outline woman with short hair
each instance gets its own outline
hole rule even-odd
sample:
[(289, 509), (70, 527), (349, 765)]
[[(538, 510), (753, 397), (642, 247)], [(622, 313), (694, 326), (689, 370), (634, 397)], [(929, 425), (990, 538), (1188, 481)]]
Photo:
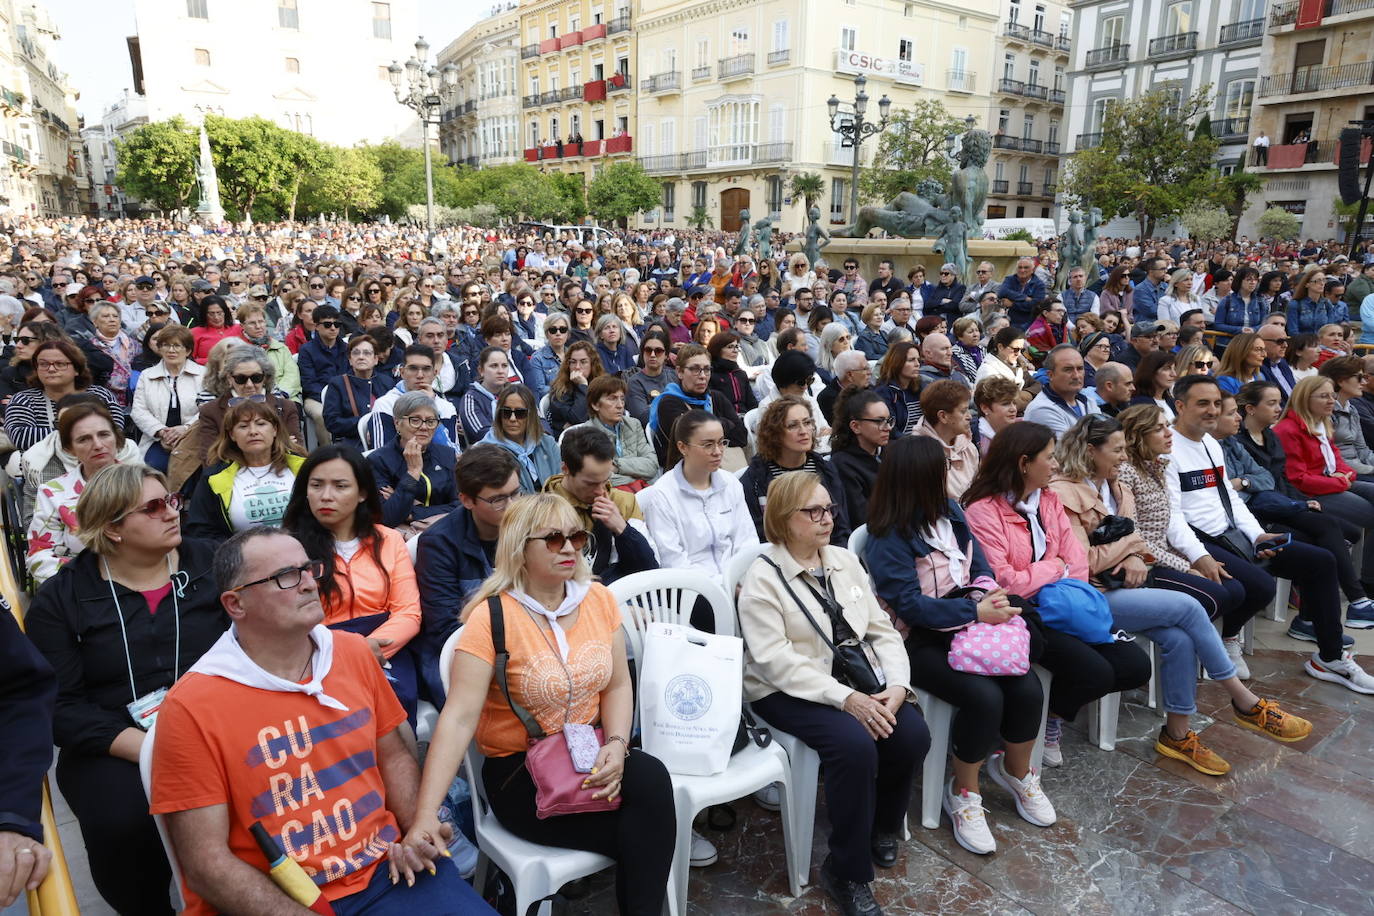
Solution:
[(740, 478), (748, 505), (760, 537), (765, 537), (764, 524), (765, 510), (773, 482), (790, 471), (801, 470), (818, 475), (833, 498), (836, 508), (830, 528), (833, 541), (837, 546), (846, 546), (852, 529), (844, 499), (844, 488), (833, 465), (815, 450), (817, 430), (815, 420), (809, 404), (800, 398), (785, 394), (771, 402), (764, 410), (757, 429), (757, 451)]
[(195, 341), (189, 330), (173, 323), (156, 332), (152, 342), (161, 358), (157, 364), (141, 373), (131, 408), (131, 417), (145, 438), (140, 449), (145, 463), (160, 470), (166, 470), (173, 450), (186, 436), (199, 413), (198, 397), (203, 385), (206, 368), (189, 359)]
[(400, 530), (407, 539), (420, 533), (458, 506), (456, 474), (457, 452), (452, 447), (433, 441), (440, 422), (434, 398), (420, 391), (402, 393), (393, 403), (391, 412), (395, 422), (396, 437), (366, 455), (374, 471), (382, 499), (381, 524)]
[(590, 416), (584, 425), (601, 430), (613, 441), (616, 454), (609, 485), (637, 493), (657, 477), (660, 469), (654, 452), (639, 421), (628, 415), (625, 408), (627, 387), (624, 380), (614, 375), (601, 375), (588, 385), (587, 397)]
[(742, 350), (739, 337), (734, 332), (726, 331), (713, 336), (706, 347), (712, 363), (711, 368), (710, 388), (721, 393), (729, 400), (736, 413), (741, 416), (758, 406), (758, 400), (752, 388), (748, 374), (739, 366)]
[(95, 328), (95, 333), (81, 342), (93, 380), (113, 393), (126, 412), (131, 402), (130, 386), (135, 362), (143, 350), (141, 345), (122, 329), (122, 316), (119, 307), (111, 302), (92, 305), (88, 313)]
[(78, 392), (86, 391), (101, 398), (106, 404), (117, 425), (123, 426), (125, 413), (117, 398), (108, 389), (92, 383), (92, 376), (83, 351), (68, 339), (39, 341), (32, 351), (33, 373), (29, 380), (30, 387), (16, 393), (4, 409), (4, 430), (10, 441), (17, 450), (25, 452), (56, 430), (57, 411), (56, 405), (63, 397)]
[(290, 451), (291, 445), (285, 425), (273, 407), (263, 402), (247, 400), (228, 408), (217, 436), (207, 454), (207, 471), (200, 479), (193, 493), (187, 517), (187, 535), (222, 542), (236, 532), (259, 525), (279, 527), (292, 490), (296, 473), (305, 461)]

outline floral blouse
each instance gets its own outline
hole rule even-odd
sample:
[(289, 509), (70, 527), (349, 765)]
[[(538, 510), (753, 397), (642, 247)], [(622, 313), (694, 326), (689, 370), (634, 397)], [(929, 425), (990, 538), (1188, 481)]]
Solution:
[(1183, 572), (1191, 571), (1191, 566), (1185, 557), (1170, 545), (1168, 539), (1168, 529), (1172, 512), (1181, 510), (1170, 504), (1169, 493), (1163, 477), (1163, 462), (1159, 463), (1158, 474), (1153, 474), (1140, 470), (1129, 461), (1120, 466), (1119, 483), (1134, 494), (1135, 502), (1137, 531), (1156, 558), (1157, 565)]
[(75, 506), (86, 484), (78, 468), (60, 477), (42, 484), (38, 489), (34, 512), (28, 530), (28, 549), (26, 565), (36, 584), (40, 585), (56, 574), (60, 568), (80, 553), (84, 547), (77, 534), (78, 529)]

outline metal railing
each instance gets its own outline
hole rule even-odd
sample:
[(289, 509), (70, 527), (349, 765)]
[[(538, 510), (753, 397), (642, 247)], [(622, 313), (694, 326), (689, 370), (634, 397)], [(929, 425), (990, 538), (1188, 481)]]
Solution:
[(580, 83), (576, 85), (567, 87), (559, 91), (559, 101), (567, 101), (581, 99), (583, 96), (583, 87)]
[(1020, 139), (1014, 136), (1006, 134), (995, 134), (992, 139), (994, 148), (998, 149), (1015, 150), (1020, 150)]
[(1077, 134), (1075, 145), (1076, 150), (1090, 149), (1100, 145), (1102, 138), (1101, 132), (1090, 132)]
[(541, 93), (539, 97), (539, 105), (544, 105), (553, 104), (559, 101), (560, 90), (548, 90)]
[(1066, 100), (1066, 95), (1064, 89), (1049, 89), (1048, 102), (1053, 105), (1064, 105)]
[(1129, 60), (1129, 43), (1120, 43), (1088, 51), (1086, 55), (1084, 64), (1085, 68), (1105, 67), (1122, 64)]
[(1030, 28), (1019, 23), (1013, 22), (1008, 22), (1004, 24), (1003, 33), (1005, 37), (1028, 42), (1030, 39)]
[(1261, 78), (1258, 94), (1261, 98), (1284, 95), (1330, 91), (1374, 85), (1374, 62), (1363, 61), (1357, 63), (1328, 67), (1307, 67), (1288, 73), (1265, 76)]
[(1150, 57), (1157, 57), (1163, 55), (1186, 53), (1196, 50), (1198, 34), (1195, 30), (1161, 37), (1153, 39), (1149, 42), (1148, 51)]
[(791, 160), (793, 144), (789, 142), (779, 142), (759, 145), (755, 150), (754, 163), (786, 162)]
[(657, 174), (696, 171), (718, 166), (760, 165), (790, 162), (793, 157), (793, 145), (790, 141), (755, 145), (743, 144), (733, 144), (683, 153), (639, 157), (638, 161), (645, 171)]
[(1256, 18), (1240, 22), (1223, 25), (1219, 33), (1218, 46), (1224, 46), (1262, 40), (1264, 28), (1264, 18)]
[(1374, 10), (1374, 0), (1330, 0), (1330, 10), (1328, 15), (1339, 15), (1370, 10)]
[(646, 173), (657, 173), (674, 171), (680, 169), (681, 156), (677, 153), (651, 156), (639, 157), (638, 162)]
[(1042, 184), (1041, 191), (1042, 196), (1053, 197), (1056, 193), (1056, 185), (1051, 183)]
[(999, 179), (994, 179), (991, 183), (991, 192), (997, 194), (1003, 194), (1008, 193), (1009, 183), (1007, 180)]
[(718, 78), (724, 80), (752, 74), (755, 70), (755, 55), (751, 53), (746, 53), (718, 60)]
[(539, 44), (537, 43), (523, 45), (520, 50), (520, 55), (521, 59), (527, 59), (539, 56)]
[(711, 79), (712, 69), (708, 64), (707, 66), (693, 68), (691, 72), (691, 78), (695, 81)]
[(1025, 86), (1024, 81), (1004, 77), (998, 81), (998, 92), (1006, 94), (1020, 95), (1024, 94)]
[(627, 14), (615, 18), (610, 21), (608, 25), (608, 34), (614, 34), (630, 30), (630, 16)]
[(1034, 187), (1033, 182), (1025, 181), (1018, 181), (1017, 186), (1017, 195), (1029, 195), (1033, 193)]
[(1248, 136), (1250, 121), (1250, 116), (1241, 116), (1219, 120), (1215, 125), (1214, 131), (1215, 135), (1221, 137)]
[(769, 52), (767, 58), (767, 65), (771, 67), (787, 63), (790, 59), (790, 49), (782, 49)]
[(1070, 37), (1063, 35), (1055, 36), (1054, 44), (1055, 50), (1070, 53), (1072, 44)]
[(641, 81), (641, 91), (650, 93), (677, 90), (681, 89), (681, 75), (679, 71), (673, 71), (653, 75)]
[(1042, 153), (1043, 149), (1043, 141), (1026, 137), (1022, 137), (1020, 141), (1022, 151), (1037, 154)]
[(530, 94), (522, 96), (521, 101), (521, 107), (526, 108), (537, 107), (540, 103), (538, 94)]
[(1044, 152), (1048, 155), (1057, 156), (1061, 154), (1061, 144), (1056, 140), (1046, 141), (1044, 145)]
[(976, 75), (972, 70), (947, 70), (947, 91), (974, 93), (976, 82)]
[(1031, 28), (1029, 37), (1030, 42), (1036, 44), (1049, 48), (1054, 46), (1054, 36), (1049, 32), (1043, 29)]

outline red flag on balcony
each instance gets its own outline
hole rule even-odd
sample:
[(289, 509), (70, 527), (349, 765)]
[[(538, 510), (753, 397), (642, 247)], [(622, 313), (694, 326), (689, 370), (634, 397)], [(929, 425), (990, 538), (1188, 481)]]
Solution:
[(1326, 8), (1327, 0), (1300, 0), (1295, 26), (1296, 30), (1316, 27), (1321, 24)]

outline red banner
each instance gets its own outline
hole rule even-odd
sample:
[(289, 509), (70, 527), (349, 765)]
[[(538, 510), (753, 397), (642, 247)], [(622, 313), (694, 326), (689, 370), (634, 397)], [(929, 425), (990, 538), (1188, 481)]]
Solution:
[(1321, 24), (1326, 8), (1327, 0), (1300, 0), (1295, 29), (1315, 28)]

